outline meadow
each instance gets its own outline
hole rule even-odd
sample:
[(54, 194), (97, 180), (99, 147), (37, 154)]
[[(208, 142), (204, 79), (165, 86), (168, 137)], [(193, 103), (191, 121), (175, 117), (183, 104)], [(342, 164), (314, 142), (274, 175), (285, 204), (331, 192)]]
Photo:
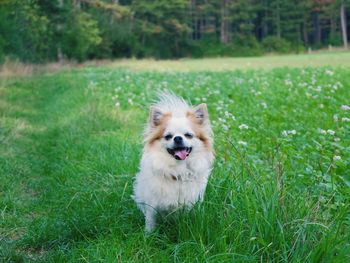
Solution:
[[(219, 72), (208, 70), (216, 67), (212, 64), (207, 68), (203, 66), (197, 70), (150, 71), (144, 66), (134, 68), (123, 65), (88, 66), (81, 68), (28, 76), (0, 78), (0, 262), (259, 262), (350, 262), (350, 68), (338, 65), (306, 67), (274, 67), (263, 69), (232, 70), (228, 67)], [(133, 178), (137, 170), (142, 147), (142, 129), (147, 118), (149, 105), (156, 97), (157, 90), (170, 90), (195, 104), (207, 102), (215, 134), (216, 162), (210, 178), (204, 202), (189, 212), (181, 211), (161, 218), (159, 228), (150, 236), (145, 236), (143, 217), (131, 198)], [(149, 69), (156, 69), (161, 62), (148, 62)], [(223, 65), (219, 59), (216, 66)]]

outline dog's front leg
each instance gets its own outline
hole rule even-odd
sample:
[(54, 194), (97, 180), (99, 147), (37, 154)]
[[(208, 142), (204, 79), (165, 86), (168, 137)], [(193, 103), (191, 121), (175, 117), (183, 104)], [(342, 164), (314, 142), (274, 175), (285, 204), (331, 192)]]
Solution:
[(151, 233), (155, 227), (156, 225), (156, 212), (153, 207), (147, 207), (145, 210), (145, 232), (147, 233)]

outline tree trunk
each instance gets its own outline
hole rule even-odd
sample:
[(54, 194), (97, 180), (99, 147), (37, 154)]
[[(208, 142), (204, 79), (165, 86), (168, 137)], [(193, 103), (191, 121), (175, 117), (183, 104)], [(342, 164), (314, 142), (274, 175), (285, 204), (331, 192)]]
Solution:
[(267, 1), (264, 1), (264, 12), (262, 20), (262, 39), (263, 39), (267, 36), (268, 36), (269, 31), (268, 24), (268, 6)]
[(228, 43), (229, 38), (228, 35), (228, 30), (227, 5), (228, 0), (222, 0), (221, 5), (221, 20), (220, 33), (220, 37), (221, 43), (225, 43), (224, 44)]
[(318, 12), (314, 14), (313, 25), (314, 23), (315, 33), (314, 35), (315, 39), (315, 43), (316, 45), (320, 45), (321, 43), (321, 28), (320, 23), (319, 14)]
[(344, 48), (346, 49), (348, 48), (347, 31), (347, 25), (345, 9), (344, 4), (342, 1), (340, 8), (340, 15), (341, 23), (342, 35)]
[(307, 18), (308, 17), (304, 16), (303, 27), (303, 31), (304, 45), (306, 46), (310, 45), (309, 44), (308, 29)]
[(189, 5), (190, 21), (191, 21), (190, 24), (192, 30), (190, 34), (191, 38), (191, 40), (196, 40), (197, 29), (196, 28), (196, 0), (191, 0), (190, 2), (189, 0)]
[(74, 0), (74, 5), (77, 10), (80, 10), (81, 8), (81, 0)]
[[(64, 58), (61, 47), (61, 41), (58, 41), (57, 48), (57, 58), (59, 63), (63, 63), (64, 62)], [(56, 31), (57, 29), (58, 34), (61, 34), (63, 29), (63, 25), (61, 23), (60, 19), (59, 19), (56, 26)], [(59, 0), (58, 3), (59, 9), (60, 11), (58, 12), (62, 12), (63, 7), (64, 3), (64, 1), (63, 0)]]
[(281, 28), (280, 13), (280, 8), (279, 1), (277, 1), (276, 16), (276, 23), (277, 37), (280, 38), (281, 36)]

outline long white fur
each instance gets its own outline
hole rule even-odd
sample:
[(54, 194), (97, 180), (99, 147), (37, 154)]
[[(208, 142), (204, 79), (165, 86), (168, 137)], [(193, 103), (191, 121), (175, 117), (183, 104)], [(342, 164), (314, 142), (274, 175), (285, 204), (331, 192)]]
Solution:
[[(159, 212), (173, 210), (181, 206), (190, 207), (198, 201), (202, 201), (210, 172), (213, 163), (214, 157), (213, 151), (205, 147), (202, 141), (196, 138), (184, 142), (193, 148), (189, 156), (186, 160), (177, 160), (166, 151), (166, 148), (169, 143), (163, 139), (153, 142), (152, 146), (147, 144), (147, 140), (144, 148), (140, 166), (140, 171), (135, 178), (133, 198), (145, 216), (145, 229), (148, 233), (153, 230), (156, 224), (156, 214)], [(162, 93), (158, 102), (154, 106), (163, 113), (171, 113), (172, 117), (167, 124), (166, 129), (175, 135), (187, 132), (192, 129), (190, 121), (186, 116), (187, 112), (193, 110), (184, 100), (173, 95)], [(212, 133), (209, 120), (206, 121), (203, 128), (206, 132), (212, 144)], [(145, 137), (147, 138), (154, 128), (151, 119), (145, 128)]]

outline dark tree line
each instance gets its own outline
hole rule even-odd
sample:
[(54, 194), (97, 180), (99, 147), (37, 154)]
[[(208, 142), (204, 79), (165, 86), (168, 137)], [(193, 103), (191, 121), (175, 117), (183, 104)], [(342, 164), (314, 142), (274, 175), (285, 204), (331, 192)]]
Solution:
[(64, 59), (73, 59), (78, 60), (125, 57), (149, 57), (164, 58), (214, 56), (239, 56), (258, 55), (264, 52), (300, 52), (308, 48), (322, 48), (330, 45), (347, 47), (349, 23), (347, 17), (350, 7), (349, 0), (0, 0), (0, 61), (7, 57), (32, 62), (54, 61)]

